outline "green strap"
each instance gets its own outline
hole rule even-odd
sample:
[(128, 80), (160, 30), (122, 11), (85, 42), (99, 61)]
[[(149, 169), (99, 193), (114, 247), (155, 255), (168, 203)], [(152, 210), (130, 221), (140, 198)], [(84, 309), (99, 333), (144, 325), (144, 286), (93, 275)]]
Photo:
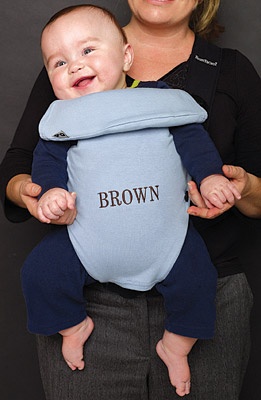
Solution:
[(138, 86), (140, 82), (140, 80), (134, 80), (131, 86), (130, 87), (130, 88), (134, 88)]

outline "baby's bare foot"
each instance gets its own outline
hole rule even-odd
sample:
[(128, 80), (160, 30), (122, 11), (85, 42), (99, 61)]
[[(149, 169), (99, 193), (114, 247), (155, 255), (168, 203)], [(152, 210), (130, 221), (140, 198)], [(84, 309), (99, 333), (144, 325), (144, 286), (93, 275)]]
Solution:
[(156, 349), (158, 355), (168, 368), (169, 377), (172, 385), (176, 388), (176, 393), (181, 397), (186, 395), (190, 393), (190, 371), (187, 356), (189, 352), (194, 344), (196, 340), (191, 338), (187, 338), (182, 336), (176, 335), (167, 331), (165, 331), (163, 339), (158, 342)]
[(77, 325), (61, 331), (59, 333), (63, 336), (62, 351), (63, 356), (68, 366), (73, 370), (77, 369), (82, 370), (84, 367), (83, 352), (83, 348), (84, 344), (87, 340), (91, 334), (94, 328), (93, 320), (89, 317), (86, 317), (82, 322)]

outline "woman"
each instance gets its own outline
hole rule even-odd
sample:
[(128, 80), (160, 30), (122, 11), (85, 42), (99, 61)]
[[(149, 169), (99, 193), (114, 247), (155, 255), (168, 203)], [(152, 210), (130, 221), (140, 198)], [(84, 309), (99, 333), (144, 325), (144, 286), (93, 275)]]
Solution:
[[(260, 80), (250, 63), (238, 52), (224, 50), (221, 60), (207, 56), (212, 50), (201, 37), (209, 37), (219, 28), (214, 19), (220, 0), (208, 0), (201, 2), (194, 0), (128, 0), (133, 16), (125, 29), (128, 39), (134, 48), (135, 58), (130, 74), (129, 85), (133, 78), (140, 80), (164, 80), (171, 86), (185, 89), (202, 98), (208, 105), (210, 115), (207, 128), (225, 163), (239, 165), (243, 168), (230, 167), (225, 169), (227, 176), (234, 178), (243, 198), (235, 206), (244, 214), (251, 217), (261, 217), (260, 201), (261, 183), (257, 176), (261, 176), (260, 140), (257, 136), (261, 113)], [(85, 349), (86, 366), (84, 371), (71, 372), (63, 362), (60, 350), (60, 336), (38, 337), (40, 363), (43, 382), (48, 400), (71, 398), (77, 400), (89, 398), (100, 400), (107, 399), (142, 399), (165, 400), (178, 398), (169, 382), (166, 368), (156, 355), (155, 346), (162, 333), (164, 313), (162, 299), (153, 291), (136, 295), (115, 286), (98, 284), (86, 292), (89, 313), (95, 321), (95, 330)], [(197, 342), (190, 355), (190, 362), (192, 378), (190, 399), (234, 400), (238, 399), (249, 351), (249, 326), (248, 322), (252, 301), (252, 295), (246, 280), (240, 260), (239, 246), (242, 224), (237, 211), (233, 209), (213, 220), (194, 219), (194, 223), (206, 242), (211, 256), (220, 276), (217, 297), (217, 317), (216, 336), (214, 340)], [(39, 138), (36, 134), (38, 121), (54, 97), (48, 82), (47, 76), (43, 70), (36, 83), (17, 131), (14, 141), (1, 165), (2, 197), (5, 202), (5, 212), (9, 219), (17, 221), (29, 218), (26, 208), (35, 216), (36, 197), (41, 189), (30, 182), (31, 154)], [(193, 198), (201, 208), (192, 208), (191, 212), (197, 215), (212, 217), (217, 215), (216, 210), (207, 211), (194, 186), (192, 185)], [(209, 69), (220, 67), (219, 75), (215, 77), (210, 73), (211, 85), (205, 85)], [(215, 87), (214, 96), (201, 90), (207, 86)], [(202, 75), (202, 66), (208, 69)], [(133, 314), (138, 322), (133, 323)]]

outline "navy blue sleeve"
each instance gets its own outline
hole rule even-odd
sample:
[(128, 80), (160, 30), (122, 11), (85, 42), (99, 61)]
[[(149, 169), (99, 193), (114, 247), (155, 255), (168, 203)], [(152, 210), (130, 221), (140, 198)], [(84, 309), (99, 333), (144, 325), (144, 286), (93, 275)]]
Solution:
[(170, 88), (165, 82), (161, 81), (140, 81), (138, 87), (147, 88), (153, 88), (166, 89), (170, 89)]
[(67, 190), (67, 183), (68, 179), (67, 168), (67, 153), (69, 149), (74, 142), (65, 141), (61, 142), (51, 141), (47, 141), (40, 139), (35, 149), (34, 154), (32, 168), (32, 181), (38, 184), (42, 187), (41, 195), (45, 193), (48, 190), (55, 187), (59, 187)]
[(180, 156), (184, 166), (194, 181), (199, 185), (204, 178), (213, 174), (223, 174), (222, 169), (223, 163), (215, 146), (208, 134), (201, 124), (190, 124), (182, 126), (169, 128), (171, 133), (172, 133), (177, 151)]

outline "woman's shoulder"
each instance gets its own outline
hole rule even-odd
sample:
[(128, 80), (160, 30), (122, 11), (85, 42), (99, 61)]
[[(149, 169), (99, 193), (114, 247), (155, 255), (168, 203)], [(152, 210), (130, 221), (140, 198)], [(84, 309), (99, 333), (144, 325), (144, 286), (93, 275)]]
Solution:
[(222, 48), (222, 57), (220, 69), (220, 76), (218, 84), (218, 90), (226, 92), (233, 92), (236, 96), (236, 94), (241, 97), (246, 95), (253, 90), (257, 94), (261, 89), (261, 81), (259, 76), (255, 68), (249, 58), (237, 49), (226, 48)]
[(222, 68), (230, 70), (231, 68), (234, 69), (240, 70), (243, 72), (247, 72), (251, 71), (258, 75), (252, 63), (249, 58), (240, 51), (236, 49), (228, 48), (222, 48)]

